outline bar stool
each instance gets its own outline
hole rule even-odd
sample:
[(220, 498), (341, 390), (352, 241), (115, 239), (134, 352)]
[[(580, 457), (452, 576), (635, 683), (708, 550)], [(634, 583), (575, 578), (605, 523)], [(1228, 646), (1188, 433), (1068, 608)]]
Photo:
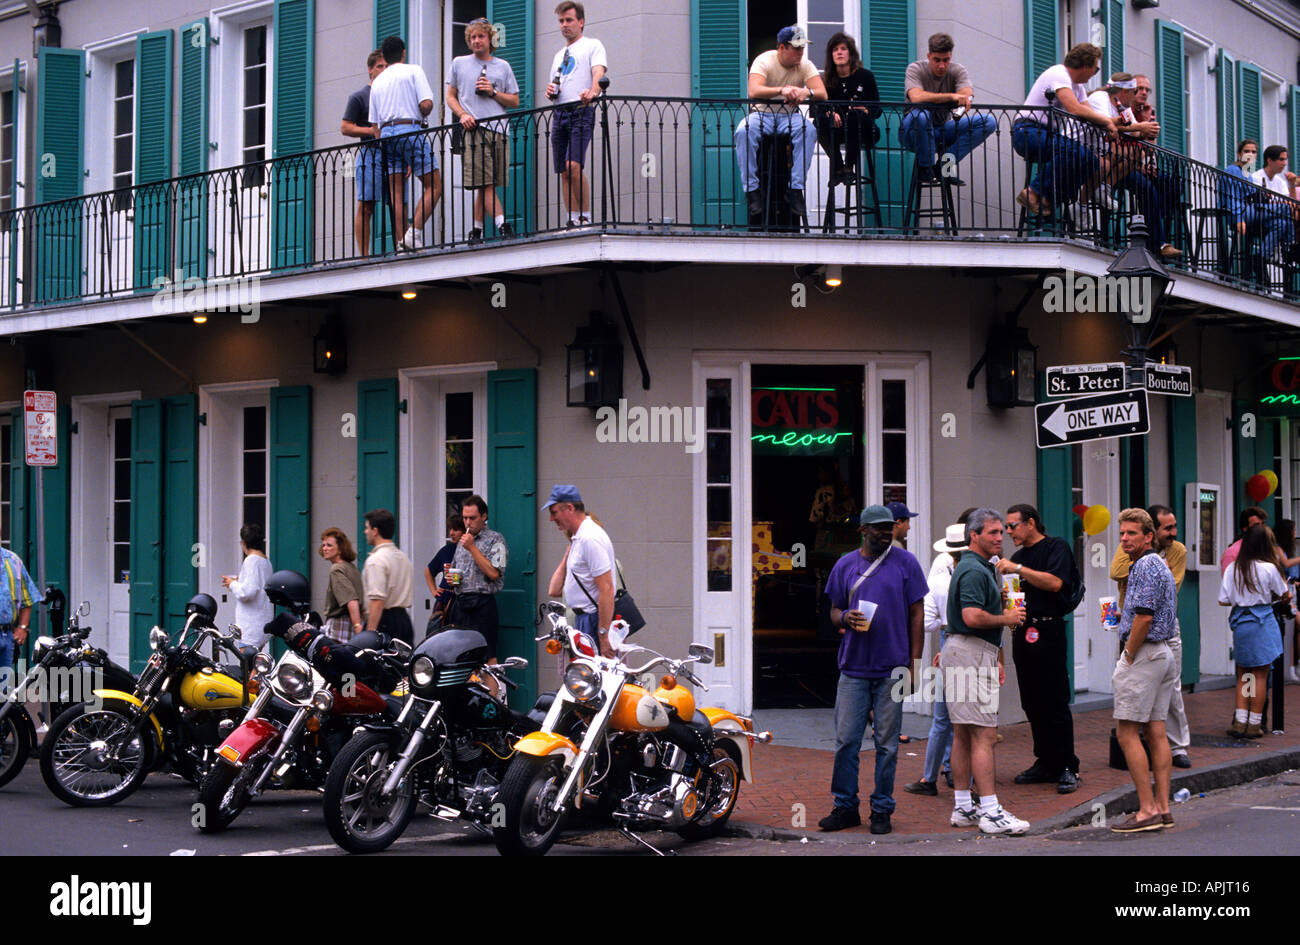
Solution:
[(759, 187), (763, 208), (761, 219), (749, 218), (750, 228), (786, 230), (796, 230), (806, 225), (806, 219), (794, 217), (784, 196), (789, 189), (793, 162), (791, 134), (779, 132), (761, 136), (759, 144), (757, 158)]
[[(849, 230), (855, 221), (859, 234), (868, 228), (867, 217), (874, 217), (874, 228), (878, 230), (883, 228), (876, 178), (874, 148), (863, 148), (860, 157), (859, 170), (850, 177), (839, 180), (832, 179), (828, 185), (823, 217), (823, 233), (837, 232), (837, 215), (844, 215), (844, 229)], [(845, 201), (843, 206), (839, 206), (836, 198), (837, 190), (842, 185), (845, 190)], [(863, 198), (869, 194), (869, 203)]]
[[(922, 169), (918, 160), (914, 160), (903, 228), (904, 232), (919, 235), (919, 225), (922, 218), (929, 220), (941, 218), (943, 222), (943, 232), (951, 236), (956, 236), (958, 231), (955, 207), (952, 195), (952, 182), (934, 168), (930, 168), (931, 175), (926, 179), (922, 180)], [(935, 206), (933, 197), (925, 208), (921, 206), (922, 193), (938, 187), (940, 194), (939, 207)]]
[(1231, 211), (1223, 208), (1191, 208), (1190, 213), (1195, 225), (1189, 261), (1192, 271), (1198, 271), (1206, 245), (1206, 228), (1213, 224), (1212, 238), (1215, 251), (1213, 262), (1220, 273), (1227, 274), (1231, 271), (1232, 257), (1232, 236), (1235, 232), (1235, 219)]

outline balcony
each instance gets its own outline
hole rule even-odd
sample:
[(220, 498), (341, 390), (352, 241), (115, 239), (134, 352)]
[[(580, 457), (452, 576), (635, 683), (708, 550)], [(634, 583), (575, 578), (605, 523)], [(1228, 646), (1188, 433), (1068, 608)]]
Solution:
[[(795, 249), (797, 262), (839, 260), (862, 265), (975, 265), (1044, 269), (1067, 264), (1010, 247), (1054, 245), (1092, 252), (1098, 271), (1104, 271), (1104, 257), (1125, 243), (1131, 213), (1158, 215), (1171, 243), (1184, 251), (1169, 266), (1198, 278), (1182, 282), (1255, 295), (1257, 305), (1300, 303), (1296, 267), (1261, 255), (1273, 219), (1290, 228), (1278, 243), (1292, 245), (1300, 206), (1214, 168), (1150, 145), (1110, 145), (1090, 127), (1057, 110), (1032, 116), (1085, 149), (1128, 162), (1130, 184), (1105, 188), (1079, 202), (1080, 177), (1066, 160), (1053, 161), (1039, 189), (1059, 196), (1052, 210), (1034, 216), (1015, 199), (1042, 167), (1029, 164), (1014, 148), (1015, 122), (1031, 112), (1018, 106), (983, 106), (970, 115), (988, 137), (958, 162), (939, 154), (934, 180), (922, 180), (914, 153), (900, 145), (909, 107), (890, 103), (873, 107), (878, 144), (862, 152), (858, 176), (832, 186), (830, 160), (809, 134), (813, 157), (805, 187), (806, 219), (792, 219), (784, 198), (785, 183), (805, 130), (797, 119), (792, 134), (762, 141), (755, 173), (771, 196), (757, 219), (749, 214), (732, 136), (752, 104), (744, 101), (605, 96), (595, 105), (595, 132), (585, 165), (591, 188), (591, 227), (570, 229), (551, 162), (556, 106), (513, 112), (496, 125), (509, 141), (507, 185), (498, 191), (516, 236), (502, 240), (488, 221), (486, 241), (470, 243), (472, 194), (461, 186), (465, 143), (450, 125), (410, 133), (426, 139), (442, 170), (443, 195), (417, 251), (396, 250), (390, 200), (375, 201), (371, 239), (358, 243), (356, 229), (359, 159), (365, 145), (352, 144), (10, 211), (0, 216), (0, 330), (24, 330), (99, 318), (67, 308), (124, 299), (136, 303), (114, 318), (148, 314), (146, 300), (181, 279), (212, 287), (241, 280), (365, 269), (370, 284), (388, 285), (470, 271), (499, 272), (518, 266), (521, 255), (493, 252), (494, 247), (531, 250), (531, 256), (555, 266), (582, 255), (568, 239), (629, 236), (670, 241), (671, 253), (696, 261), (742, 261), (767, 239)], [(422, 188), (408, 177), (404, 185), (408, 214)], [(907, 252), (872, 256), (860, 248), (884, 245)], [(64, 310), (64, 319), (13, 319)], [(324, 290), (317, 288), (291, 288), (283, 294), (309, 295)]]

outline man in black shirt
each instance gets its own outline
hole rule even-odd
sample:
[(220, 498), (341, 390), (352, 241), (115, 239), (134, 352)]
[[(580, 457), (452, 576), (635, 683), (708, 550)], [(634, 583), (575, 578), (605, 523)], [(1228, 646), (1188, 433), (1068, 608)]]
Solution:
[(370, 226), (375, 201), (383, 190), (382, 162), (378, 142), (380, 131), (378, 126), (369, 123), (370, 84), (387, 66), (380, 50), (373, 50), (367, 58), (368, 82), (366, 86), (349, 96), (341, 122), (341, 132), (344, 136), (361, 139), (365, 143), (351, 155), (354, 159), (357, 203), (354, 231), (360, 257), (369, 255), (370, 243)]
[(1075, 561), (1070, 547), (1063, 539), (1045, 536), (1041, 516), (1033, 506), (1022, 504), (1009, 507), (1005, 526), (1019, 550), (1011, 558), (998, 561), (997, 570), (1003, 575), (1018, 575), (1027, 615), (1024, 625), (1013, 632), (1012, 645), (1022, 704), (1031, 726), (1035, 764), (1015, 777), (1016, 784), (1056, 782), (1059, 794), (1070, 794), (1078, 788), (1079, 761), (1074, 752), (1066, 630), (1066, 595), (1069, 591)]

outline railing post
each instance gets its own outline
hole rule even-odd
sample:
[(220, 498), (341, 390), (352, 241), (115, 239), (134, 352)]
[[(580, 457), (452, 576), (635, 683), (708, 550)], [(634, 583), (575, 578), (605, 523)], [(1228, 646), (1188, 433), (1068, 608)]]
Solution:
[(601, 141), (603, 154), (602, 159), (601, 214), (601, 226), (602, 230), (606, 229), (608, 222), (608, 192), (613, 180), (608, 121), (608, 101), (607, 90), (609, 86), (609, 78), (606, 74), (599, 79), (600, 92), (601, 126), (602, 130)]

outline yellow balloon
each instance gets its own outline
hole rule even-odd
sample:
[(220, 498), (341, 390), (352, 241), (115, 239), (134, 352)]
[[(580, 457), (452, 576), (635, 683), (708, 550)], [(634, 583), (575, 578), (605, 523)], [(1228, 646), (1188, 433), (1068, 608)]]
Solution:
[(1263, 476), (1269, 482), (1269, 490), (1265, 497), (1270, 496), (1277, 490), (1279, 482), (1276, 474), (1272, 469), (1267, 469), (1262, 471), (1258, 474)]
[(1095, 535), (1105, 530), (1110, 522), (1110, 511), (1103, 505), (1093, 505), (1088, 508), (1083, 517), (1083, 524), (1084, 532), (1089, 535)]

